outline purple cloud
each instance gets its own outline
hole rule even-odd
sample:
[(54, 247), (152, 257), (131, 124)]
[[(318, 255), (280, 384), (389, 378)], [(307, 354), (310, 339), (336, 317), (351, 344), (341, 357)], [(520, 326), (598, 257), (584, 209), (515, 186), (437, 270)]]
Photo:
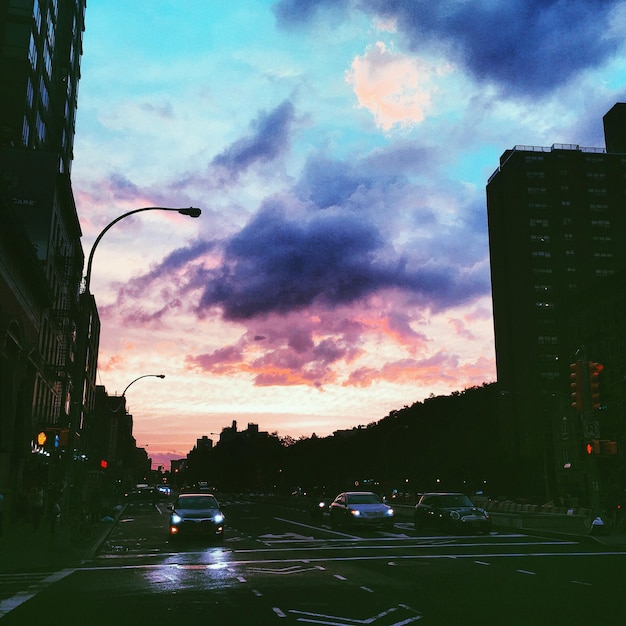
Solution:
[(221, 166), (235, 176), (257, 162), (263, 162), (270, 161), (280, 156), (289, 145), (290, 132), (294, 117), (294, 108), (291, 102), (286, 100), (270, 112), (262, 112), (252, 124), (253, 133), (237, 140), (213, 159), (212, 164)]
[[(361, 0), (355, 4), (360, 9), (386, 19), (393, 19), (413, 50), (418, 51), (425, 45), (445, 45), (454, 59), (469, 70), (478, 80), (496, 83), (512, 95), (540, 96), (557, 88), (570, 80), (581, 70), (598, 65), (611, 56), (622, 43), (622, 38), (609, 35), (612, 12), (622, 0), (598, 0), (592, 3), (585, 0), (497, 0), (493, 2), (459, 2), (455, 0)], [(273, 8), (279, 24), (284, 26), (303, 25), (329, 3), (304, 0), (280, 0)]]

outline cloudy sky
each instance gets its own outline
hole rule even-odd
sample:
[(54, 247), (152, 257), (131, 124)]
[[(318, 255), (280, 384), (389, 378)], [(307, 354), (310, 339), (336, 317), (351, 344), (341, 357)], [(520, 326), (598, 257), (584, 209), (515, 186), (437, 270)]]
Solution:
[(141, 375), (165, 374), (164, 380), (148, 377), (133, 384), (126, 394), (137, 440), (157, 463), (185, 456), (199, 437), (216, 433), (236, 419), (240, 430), (253, 421), (263, 430), (297, 438), (368, 424), (411, 403), (495, 380), (485, 186), (503, 151), (514, 146), (565, 143), (604, 148), (602, 117), (616, 101), (626, 101), (626, 8), (617, 0), (241, 0), (89, 0), (87, 11), (72, 178), (86, 255), (99, 232), (118, 215), (140, 207), (201, 207), (203, 216), (195, 220), (172, 212), (150, 211), (124, 219), (104, 236), (94, 256), (91, 290), (96, 296), (102, 323), (98, 381), (113, 395)]

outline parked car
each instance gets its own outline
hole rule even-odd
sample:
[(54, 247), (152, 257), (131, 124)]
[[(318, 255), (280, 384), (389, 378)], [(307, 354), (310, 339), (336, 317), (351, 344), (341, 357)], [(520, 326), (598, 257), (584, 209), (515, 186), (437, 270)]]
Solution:
[(340, 493), (329, 506), (330, 521), (332, 525), (348, 525), (352, 524), (367, 527), (380, 527), (391, 528), (394, 523), (394, 512), (393, 508), (384, 503), (381, 497), (372, 492), (354, 491)]
[(201, 493), (183, 493), (178, 495), (174, 503), (170, 508), (170, 517), (169, 534), (170, 538), (186, 537), (191, 538), (204, 538), (213, 537), (222, 538), (225, 526), (225, 517), (215, 496), (211, 494)]
[(492, 521), (487, 511), (474, 505), (472, 501), (465, 495), (461, 493), (426, 493), (421, 496), (414, 510), (414, 524), (416, 530), (428, 527), (447, 532), (462, 531), (470, 531), (489, 532), (492, 527)]

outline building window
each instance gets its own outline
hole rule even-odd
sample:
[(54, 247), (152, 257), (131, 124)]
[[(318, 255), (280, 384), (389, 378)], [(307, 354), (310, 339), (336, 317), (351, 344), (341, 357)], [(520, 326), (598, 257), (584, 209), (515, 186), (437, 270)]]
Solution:
[(534, 285), (534, 289), (536, 292), (543, 293), (548, 293), (552, 292), (552, 288), (553, 289), (551, 285), (543, 284), (537, 284), (539, 285)]
[(28, 148), (30, 136), (30, 125), (27, 116), (24, 116), (23, 120), (22, 133), (22, 141), (24, 146)]
[(38, 56), (37, 49), (35, 41), (35, 37), (33, 33), (31, 33), (28, 57), (32, 70), (36, 72), (37, 68)]
[(529, 222), (529, 224), (531, 228), (538, 227), (543, 227), (547, 228), (548, 226), (548, 220), (546, 219), (535, 218), (531, 218)]
[(547, 244), (551, 243), (550, 242), (550, 236), (545, 234), (540, 234), (542, 235), (531, 235), (530, 239), (532, 243)]
[(555, 336), (549, 336), (543, 335), (538, 337), (538, 344), (543, 345), (556, 345), (558, 342), (558, 338)]

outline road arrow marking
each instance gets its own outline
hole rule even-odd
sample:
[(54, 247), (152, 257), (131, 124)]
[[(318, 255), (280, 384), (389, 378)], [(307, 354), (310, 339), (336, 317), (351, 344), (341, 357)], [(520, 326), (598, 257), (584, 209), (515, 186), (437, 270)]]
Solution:
[[(339, 616), (293, 610), (289, 610), (289, 613), (297, 617), (297, 622), (305, 622), (315, 624), (322, 624), (326, 626), (344, 626), (366, 624), (374, 624), (378, 622), (382, 626), (381, 620), (385, 620), (386, 626), (401, 626), (416, 622), (421, 619), (421, 615), (406, 605), (401, 604), (390, 608), (369, 618), (363, 619), (348, 618)], [(397, 611), (401, 611), (405, 613), (410, 612), (410, 616), (393, 615)], [(386, 618), (395, 619), (390, 623)], [(398, 617), (402, 621), (396, 621)]]

